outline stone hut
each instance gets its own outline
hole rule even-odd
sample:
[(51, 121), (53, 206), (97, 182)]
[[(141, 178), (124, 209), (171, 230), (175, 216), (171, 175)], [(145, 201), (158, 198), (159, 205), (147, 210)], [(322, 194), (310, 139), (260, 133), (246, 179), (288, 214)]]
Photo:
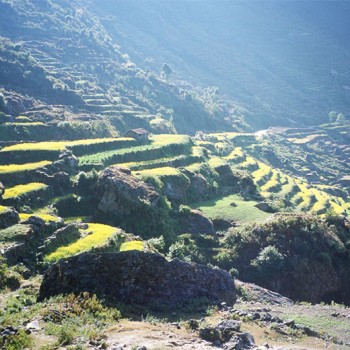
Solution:
[(143, 142), (148, 140), (149, 132), (146, 130), (142, 128), (138, 128), (136, 129), (131, 129), (126, 132), (123, 136), (126, 137), (131, 137), (139, 141), (143, 141)]

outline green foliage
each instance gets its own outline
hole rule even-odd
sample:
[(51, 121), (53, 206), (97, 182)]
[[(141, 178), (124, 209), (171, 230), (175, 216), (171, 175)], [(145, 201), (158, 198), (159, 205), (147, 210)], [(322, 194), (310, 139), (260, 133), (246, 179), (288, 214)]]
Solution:
[(162, 74), (165, 78), (167, 81), (172, 73), (172, 70), (170, 66), (168, 65), (170, 64), (164, 63), (162, 66)]
[[(289, 282), (297, 283), (299, 276), (304, 276), (309, 269), (320, 269), (318, 274), (322, 274), (323, 270), (335, 272), (341, 280), (345, 281), (350, 273), (349, 247), (350, 232), (349, 227), (344, 226), (344, 221), (337, 224), (319, 220), (316, 216), (312, 216), (300, 214), (287, 214), (278, 216), (264, 223), (257, 223), (243, 226), (230, 230), (228, 235), (224, 239), (221, 252), (216, 257), (219, 265), (227, 269), (234, 268), (238, 269), (241, 278), (256, 282), (268, 288), (274, 288), (276, 282), (282, 280), (285, 276), (289, 276)], [(298, 289), (295, 284), (293, 291)]]
[[(221, 218), (219, 219), (234, 220), (238, 220), (244, 222), (251, 222), (257, 220), (261, 220), (267, 218), (270, 214), (262, 211), (255, 207), (258, 202), (250, 200), (245, 200), (240, 196), (236, 194), (214, 199), (204, 202), (199, 202), (191, 204), (191, 206), (199, 209), (207, 216), (212, 219)], [(230, 204), (235, 203), (235, 206)]]
[(158, 252), (163, 253), (164, 253), (165, 249), (165, 241), (163, 235), (159, 236), (161, 237), (156, 238), (152, 238), (147, 241), (149, 245), (157, 250)]
[(251, 264), (256, 270), (258, 280), (263, 280), (272, 277), (281, 272), (284, 267), (285, 262), (284, 257), (275, 246), (267, 246), (261, 250), (257, 258), (251, 261)]
[(87, 172), (80, 172), (77, 177), (74, 187), (76, 194), (84, 196), (91, 195), (91, 191), (92, 187), (96, 182), (98, 176), (98, 172), (94, 169), (92, 171), (85, 173)]
[(6, 288), (9, 288), (13, 290), (19, 288), (20, 284), (20, 279), (21, 279), (19, 274), (14, 272), (8, 268), (4, 257), (0, 256), (0, 291)]
[(8, 336), (9, 337), (1, 337), (0, 340), (0, 347), (1, 349), (12, 350), (19, 350), (32, 349), (33, 347), (33, 341), (30, 335), (26, 334), (26, 332), (22, 329), (20, 329), (17, 334)]

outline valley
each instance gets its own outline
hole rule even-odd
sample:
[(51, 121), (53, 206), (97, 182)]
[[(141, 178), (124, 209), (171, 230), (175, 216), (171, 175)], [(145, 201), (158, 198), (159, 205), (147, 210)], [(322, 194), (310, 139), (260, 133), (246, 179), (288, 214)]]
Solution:
[[(347, 349), (350, 345), (350, 132), (347, 60), (349, 53), (345, 41), (347, 4), (324, 2), (308, 13), (309, 3), (288, 3), (283, 10), (279, 3), (266, 3), (266, 8), (255, 2), (221, 4), (208, 0), (195, 7), (196, 2), (131, 2), (47, 0), (0, 0), (0, 348), (8, 350), (169, 349)], [(340, 20), (325, 30), (333, 13)]]

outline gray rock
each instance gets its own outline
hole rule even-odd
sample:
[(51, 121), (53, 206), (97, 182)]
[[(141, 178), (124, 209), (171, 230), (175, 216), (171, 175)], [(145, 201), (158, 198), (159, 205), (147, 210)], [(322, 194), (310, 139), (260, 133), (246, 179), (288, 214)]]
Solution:
[(215, 231), (214, 226), (212, 221), (203, 215), (203, 213), (198, 210), (190, 210), (180, 214), (180, 222), (179, 233), (205, 234), (209, 234), (214, 235)]
[(269, 213), (273, 213), (274, 211), (270, 204), (269, 204), (266, 202), (260, 202), (256, 204), (255, 207), (265, 212)]
[(164, 308), (177, 308), (200, 299), (205, 300), (209, 303), (219, 303), (224, 301), (231, 305), (236, 301), (235, 289), (233, 281), (227, 272), (219, 269), (212, 269), (206, 266), (192, 263), (192, 264), (177, 260), (167, 261), (162, 255), (135, 251), (117, 253), (93, 254), (83, 254), (60, 261), (52, 266), (45, 274), (40, 290), (39, 300), (63, 293), (78, 293), (86, 291), (96, 295), (110, 303), (119, 302), (146, 305), (151, 309)]
[(0, 184), (0, 198), (1, 200), (2, 196), (5, 192), (5, 188), (3, 184), (2, 183), (1, 181)]
[(26, 329), (30, 330), (34, 330), (37, 331), (41, 330), (41, 328), (39, 324), (39, 321), (37, 320), (32, 320), (34, 321), (30, 322), (26, 325)]
[[(19, 221), (19, 215), (17, 211), (13, 208), (10, 208), (9, 206), (9, 208), (1, 212), (0, 213), (0, 229), (3, 229), (9, 227), (18, 223)], [(1, 199), (1, 195), (0, 197)]]

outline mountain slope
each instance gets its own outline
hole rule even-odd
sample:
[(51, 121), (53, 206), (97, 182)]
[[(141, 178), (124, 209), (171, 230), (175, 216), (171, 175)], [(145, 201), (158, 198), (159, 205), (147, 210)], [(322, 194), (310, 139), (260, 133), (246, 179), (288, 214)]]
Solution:
[(238, 1), (233, 2), (225, 1), (218, 2), (209, 0), (200, 2), (184, 1), (148, 1), (146, 7), (142, 1), (113, 1), (107, 0), (102, 2), (90, 1), (90, 6), (98, 13), (103, 24), (112, 37), (117, 40), (138, 64), (160, 70), (162, 63), (167, 62), (174, 68), (174, 77), (180, 78), (185, 76), (209, 85), (217, 85), (221, 91), (252, 112), (251, 121), (255, 127), (297, 123), (316, 124), (326, 120), (329, 112), (333, 110), (349, 113), (350, 93), (350, 76), (347, 65), (350, 56), (349, 45), (347, 39), (350, 32), (349, 18), (350, 6), (348, 2), (334, 1), (313, 2), (297, 1), (278, 2)]
[[(236, 121), (244, 127), (244, 123), (227, 108), (219, 106), (215, 103), (216, 94), (202, 94), (191, 90), (191, 86), (180, 88), (149, 71), (142, 70), (133, 63), (125, 53), (121, 52), (116, 42), (112, 39), (96, 17), (78, 1), (29, 1), (24, 4), (22, 1), (4, 1), (0, 2), (0, 28), (2, 60), (2, 66), (7, 68), (0, 72), (0, 87), (28, 95), (49, 105), (66, 105), (65, 109), (72, 109), (76, 117), (70, 116), (74, 119), (98, 119), (103, 120), (121, 133), (130, 128), (143, 127), (156, 132), (194, 132), (199, 129), (210, 130), (228, 130), (237, 129)], [(29, 112), (23, 109), (16, 113)], [(58, 115), (52, 119), (60, 119)]]

